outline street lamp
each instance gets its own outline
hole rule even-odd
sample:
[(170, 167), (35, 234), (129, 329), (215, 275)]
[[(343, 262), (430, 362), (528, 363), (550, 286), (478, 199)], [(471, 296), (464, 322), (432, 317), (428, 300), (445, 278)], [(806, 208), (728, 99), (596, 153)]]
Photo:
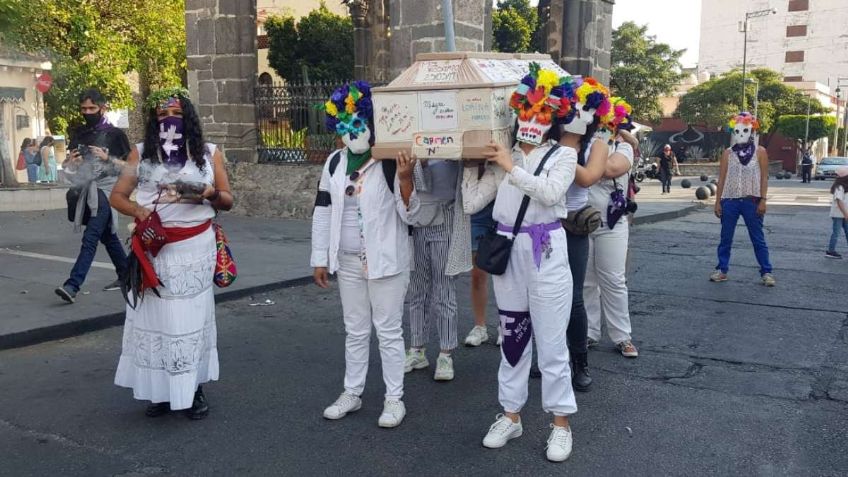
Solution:
[(777, 9), (771, 8), (772, 9), (767, 9), (750, 12), (746, 12), (745, 16), (745, 20), (741, 27), (742, 32), (744, 32), (742, 79), (743, 84), (742, 91), (742, 110), (745, 111), (747, 106), (746, 101), (746, 94), (745, 90), (746, 82), (747, 54), (748, 24), (750, 19), (762, 17), (777, 13)]
[[(844, 134), (843, 139), (842, 156), (848, 155), (846, 151), (848, 148), (848, 103), (843, 113), (843, 132)], [(848, 77), (837, 77), (837, 97), (839, 99), (840, 86), (844, 85), (848, 85)], [(838, 114), (837, 115), (837, 136), (836, 145), (837, 153), (839, 152), (838, 143)], [(838, 102), (839, 100), (837, 99), (837, 114), (838, 112)]]
[(759, 82), (757, 79), (753, 78), (748, 78), (745, 80), (746, 84), (750, 84), (752, 83), (756, 85), (755, 95), (754, 102), (754, 110), (753, 115), (758, 118), (758, 104), (759, 86)]
[(833, 151), (834, 155), (838, 155), (838, 146), (839, 112), (839, 107), (841, 95), (841, 89), (837, 86), (835, 90), (836, 96), (836, 125), (834, 135), (834, 140), (833, 147), (830, 149)]

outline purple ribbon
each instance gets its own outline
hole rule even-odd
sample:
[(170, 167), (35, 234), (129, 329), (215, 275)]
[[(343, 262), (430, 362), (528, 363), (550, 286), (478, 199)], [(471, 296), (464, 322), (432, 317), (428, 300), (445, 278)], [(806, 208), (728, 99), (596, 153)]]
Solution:
[[(561, 221), (557, 221), (546, 224), (535, 224), (519, 228), (518, 233), (526, 233), (530, 235), (533, 246), (533, 253), (535, 265), (540, 270), (542, 253), (544, 249), (550, 247), (551, 241), (549, 232), (562, 228)], [(497, 229), (502, 232), (512, 233), (513, 227), (498, 222)]]

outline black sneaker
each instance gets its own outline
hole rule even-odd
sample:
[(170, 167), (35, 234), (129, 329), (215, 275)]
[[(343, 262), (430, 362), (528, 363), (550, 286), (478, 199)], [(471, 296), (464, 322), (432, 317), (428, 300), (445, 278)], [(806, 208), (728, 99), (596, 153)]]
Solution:
[(826, 251), (825, 255), (827, 258), (836, 259), (843, 259), (842, 255), (834, 251)]
[(572, 384), (575, 391), (582, 392), (588, 392), (593, 381), (588, 370), (588, 358), (586, 353), (572, 355)]
[(103, 291), (111, 291), (120, 290), (121, 288), (121, 281), (120, 279), (116, 279), (116, 280), (109, 284), (103, 288)]
[(72, 289), (66, 285), (61, 286), (63, 287), (59, 287), (54, 290), (55, 293), (66, 302), (72, 304), (74, 303), (77, 292)]
[(199, 386), (195, 393), (192, 407), (187, 412), (189, 418), (195, 420), (204, 419), (208, 415), (209, 407), (202, 390), (202, 386)]
[(161, 403), (154, 403), (150, 405), (146, 408), (145, 415), (149, 417), (158, 417), (167, 413), (170, 411), (170, 404), (167, 402), (163, 402)]

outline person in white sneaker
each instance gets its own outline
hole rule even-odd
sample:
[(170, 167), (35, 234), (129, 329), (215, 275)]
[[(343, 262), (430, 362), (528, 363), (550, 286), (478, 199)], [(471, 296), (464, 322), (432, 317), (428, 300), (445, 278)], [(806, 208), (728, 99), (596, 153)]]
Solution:
[[(329, 288), (329, 274), (337, 274), (346, 334), (344, 393), (323, 412), (326, 419), (339, 419), (362, 408), (360, 397), (364, 389), (368, 367), (371, 330), (373, 324), (377, 332), (386, 392), (383, 412), (378, 421), (380, 427), (395, 427), (402, 422), (406, 411), (403, 403), (404, 347), (402, 328), (403, 304), (409, 280), (410, 250), (406, 214), (413, 213), (418, 205), (412, 178), (413, 161), (377, 161), (371, 158), (373, 120), (370, 87), (366, 82), (357, 81), (340, 87), (324, 105), (328, 129), (341, 135), (345, 148), (334, 152), (326, 162), (320, 181), (313, 214), (311, 263), (315, 282), (321, 288)], [(354, 103), (354, 112), (349, 112), (345, 105)]]
[[(589, 120), (581, 126), (584, 130), (594, 119), (594, 108), (609, 108), (608, 95), (592, 94), (579, 109), (573, 105), (577, 98), (573, 79), (530, 63), (530, 74), (524, 77), (510, 100), (510, 105), (517, 112), (516, 144), (512, 151), (494, 143), (486, 158), (497, 166), (488, 168), (481, 178), (467, 174), (464, 179), (468, 194), (477, 194), (483, 204), (495, 194), (493, 217), (498, 223), (498, 234), (514, 239), (505, 273), (493, 276), (494, 289), (500, 317), (503, 338), (498, 378), (500, 403), (504, 411), (490, 427), (482, 443), (486, 448), (499, 448), (523, 433), (520, 414), (527, 400), (534, 335), (542, 378), (542, 404), (544, 411), (553, 414), (554, 428), (547, 446), (547, 459), (558, 462), (567, 459), (572, 451), (568, 416), (576, 412), (577, 407), (571, 381), (566, 332), (569, 320), (573, 288), (567, 253), (566, 236), (559, 219), (567, 215), (566, 192), (574, 179), (580, 138), (562, 147), (550, 141), (560, 141), (560, 125), (586, 115)], [(479, 264), (485, 264), (488, 257), (478, 255)], [(584, 84), (595, 85), (596, 81), (587, 78)], [(570, 437), (567, 441), (560, 437), (564, 432)]]
[[(471, 274), (471, 293), (472, 309), (474, 316), (474, 325), (464, 341), (465, 346), (477, 347), (489, 340), (489, 336), (486, 321), (486, 310), (488, 303), (488, 292), (489, 274), (474, 265)], [(471, 215), (471, 229), (472, 257), (475, 257), (480, 238), (496, 228), (496, 224), (492, 216), (494, 201), (490, 203), (477, 212)], [(464, 199), (463, 210), (473, 210), (480, 207)], [(479, 163), (472, 169), (477, 171), (479, 177), (485, 172), (485, 163)]]

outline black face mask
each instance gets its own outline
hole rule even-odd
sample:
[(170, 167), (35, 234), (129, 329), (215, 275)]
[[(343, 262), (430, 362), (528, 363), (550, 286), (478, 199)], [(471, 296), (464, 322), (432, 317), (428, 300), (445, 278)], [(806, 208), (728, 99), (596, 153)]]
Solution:
[(97, 113), (89, 114), (81, 114), (84, 118), (85, 122), (88, 127), (93, 127), (97, 125), (101, 121), (102, 117), (102, 111), (98, 111)]

